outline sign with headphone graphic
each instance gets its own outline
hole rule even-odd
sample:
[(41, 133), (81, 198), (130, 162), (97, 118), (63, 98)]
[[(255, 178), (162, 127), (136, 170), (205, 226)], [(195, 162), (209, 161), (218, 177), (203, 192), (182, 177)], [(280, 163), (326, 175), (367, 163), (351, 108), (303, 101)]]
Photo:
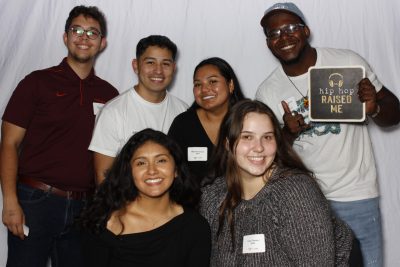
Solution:
[(343, 75), (336, 72), (329, 75), (328, 82), (331, 88), (335, 87), (333, 86), (338, 86), (339, 88), (343, 87), (344, 82), (343, 79)]
[(365, 70), (363, 66), (340, 67), (334, 66), (326, 67), (310, 67), (308, 73), (309, 77), (309, 96), (310, 106), (309, 115), (311, 121), (352, 122), (360, 122), (365, 120), (365, 104), (361, 102), (358, 97), (358, 84), (365, 76)]

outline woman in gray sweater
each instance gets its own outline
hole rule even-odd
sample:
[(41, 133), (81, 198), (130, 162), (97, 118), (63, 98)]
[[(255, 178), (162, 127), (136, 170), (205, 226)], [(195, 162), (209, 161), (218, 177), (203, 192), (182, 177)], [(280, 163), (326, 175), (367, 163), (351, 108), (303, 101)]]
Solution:
[(333, 218), (328, 203), (313, 177), (290, 146), (283, 137), (278, 121), (269, 107), (258, 101), (244, 100), (235, 105), (222, 123), (214, 163), (215, 169), (209, 180), (203, 190), (200, 211), (210, 224), (212, 233), (212, 247), (211, 266), (343, 266), (347, 267), (353, 238), (351, 230), (340, 221)]

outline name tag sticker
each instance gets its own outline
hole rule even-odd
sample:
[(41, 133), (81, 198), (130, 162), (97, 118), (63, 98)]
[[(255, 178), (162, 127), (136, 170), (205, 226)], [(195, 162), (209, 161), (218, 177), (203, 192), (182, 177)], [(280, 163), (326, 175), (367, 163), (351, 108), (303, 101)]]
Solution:
[(207, 147), (188, 147), (188, 161), (207, 161)]
[(23, 231), (25, 236), (28, 236), (29, 234), (29, 227), (24, 224), (23, 227)]
[(94, 115), (96, 115), (100, 112), (101, 108), (105, 105), (103, 103), (93, 102), (93, 109)]
[(265, 252), (265, 239), (264, 234), (256, 234), (252, 235), (247, 235), (243, 237), (243, 253), (260, 253)]

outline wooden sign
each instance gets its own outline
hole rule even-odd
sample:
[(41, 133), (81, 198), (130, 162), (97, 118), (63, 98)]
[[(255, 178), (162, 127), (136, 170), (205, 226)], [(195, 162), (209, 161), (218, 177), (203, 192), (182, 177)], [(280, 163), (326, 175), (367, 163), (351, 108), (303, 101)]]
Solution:
[(361, 102), (358, 97), (358, 83), (365, 77), (365, 70), (363, 66), (353, 66), (349, 67), (311, 67), (308, 72), (309, 77), (309, 96), (310, 106), (309, 115), (311, 121), (352, 122), (359, 122), (365, 120), (365, 104)]

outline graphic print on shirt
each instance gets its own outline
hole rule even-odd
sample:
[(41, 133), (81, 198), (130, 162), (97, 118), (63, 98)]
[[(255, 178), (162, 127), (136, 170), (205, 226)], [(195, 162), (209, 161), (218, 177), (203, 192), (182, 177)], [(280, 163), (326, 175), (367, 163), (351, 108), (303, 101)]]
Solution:
[(300, 139), (307, 136), (307, 137), (320, 136), (330, 134), (328, 133), (334, 134), (338, 134), (341, 132), (341, 128), (339, 123), (325, 122), (311, 122), (309, 118), (309, 107), (306, 108), (304, 105), (304, 98), (300, 98), (302, 99), (296, 100), (296, 104), (297, 108), (294, 110), (303, 115), (304, 119), (305, 122), (311, 125), (312, 126), (308, 129), (300, 133), (299, 138)]

